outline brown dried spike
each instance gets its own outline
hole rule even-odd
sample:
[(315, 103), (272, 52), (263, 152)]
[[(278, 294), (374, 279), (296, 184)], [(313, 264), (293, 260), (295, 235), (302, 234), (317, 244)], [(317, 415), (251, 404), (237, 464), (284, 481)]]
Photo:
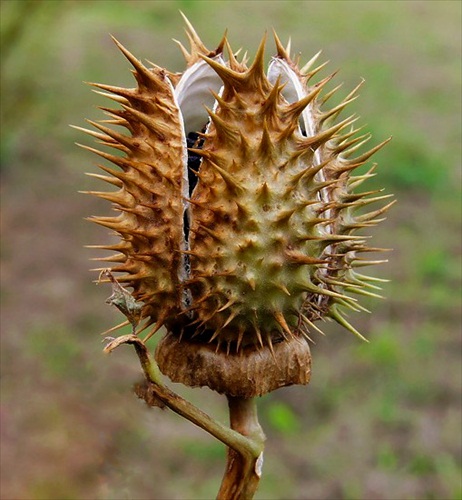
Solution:
[(357, 145), (360, 147), (365, 143), (371, 139), (372, 135), (369, 133), (354, 138), (349, 140), (343, 140), (339, 141), (338, 145), (335, 146), (334, 151), (337, 155), (344, 152), (343, 157), (347, 157), (350, 154), (351, 148)]
[(98, 90), (92, 89), (93, 92), (97, 94), (115, 101), (115, 102), (120, 103), (128, 104), (129, 100), (124, 97), (116, 95), (111, 94), (106, 92), (103, 92)]
[(123, 220), (119, 217), (104, 217), (92, 216), (85, 219), (92, 222), (93, 222), (108, 228), (116, 231), (120, 233), (121, 231), (123, 232), (126, 228), (124, 227)]
[(218, 137), (218, 140), (226, 144), (237, 144), (240, 139), (238, 131), (231, 128), (228, 123), (217, 114), (205, 106), (206, 109), (215, 127), (216, 132)]
[(104, 90), (116, 95), (112, 96), (110, 94), (106, 94), (106, 96), (114, 100), (114, 97), (119, 96), (124, 100), (116, 99), (117, 102), (122, 103), (128, 104), (129, 99), (136, 98), (135, 89), (130, 89), (99, 83), (87, 82), (88, 85)]
[(91, 191), (79, 191), (79, 193), (84, 194), (89, 194), (109, 201), (115, 204), (120, 205), (122, 206), (125, 200), (125, 196), (119, 192), (111, 192)]
[(320, 106), (324, 106), (327, 101), (334, 96), (336, 92), (338, 92), (343, 85), (343, 83), (338, 84), (335, 88), (323, 95), (322, 99), (320, 101)]
[(115, 254), (110, 256), (104, 257), (96, 257), (89, 260), (103, 262), (107, 262), (124, 263), (126, 260), (126, 256), (123, 254)]
[(204, 55), (200, 55), (215, 71), (219, 75), (228, 91), (232, 90), (249, 92), (256, 91), (260, 93), (270, 91), (270, 85), (266, 77), (264, 69), (264, 55), (266, 40), (266, 34), (262, 40), (256, 54), (254, 61), (248, 70), (243, 64), (236, 65), (235, 63), (233, 69), (224, 65), (213, 59)]
[[(318, 172), (319, 172), (331, 163), (331, 159), (329, 157), (327, 160), (317, 165), (308, 164), (308, 166), (299, 172), (293, 175), (287, 184), (287, 193), (290, 194), (295, 186), (299, 184), (303, 179), (306, 181), (311, 182), (314, 178)], [(303, 149), (294, 154), (294, 157), (298, 157), (306, 153), (306, 149)], [(309, 201), (308, 204), (313, 203), (313, 201)], [(312, 152), (311, 150), (307, 151), (311, 154)]]
[(347, 99), (345, 99), (339, 104), (330, 110), (321, 114), (320, 119), (320, 123), (323, 123), (330, 118), (335, 119), (341, 112), (345, 107), (358, 98), (358, 96), (354, 96)]
[(96, 128), (103, 132), (116, 141), (130, 149), (132, 149), (134, 145), (133, 139), (127, 135), (121, 134), (108, 127), (105, 126), (100, 123), (90, 120), (85, 120), (90, 124)]
[[(321, 54), (323, 50), (320, 50), (299, 70), (301, 75), (302, 74), (306, 77), (310, 78), (310, 74), (309, 70), (317, 60)], [(321, 68), (327, 64), (329, 63), (327, 62), (322, 64), (319, 68)], [(314, 70), (312, 70), (316, 72), (318, 71)]]
[[(328, 65), (330, 61), (327, 61), (321, 64), (317, 67), (310, 71), (306, 73), (304, 73), (303, 75), (307, 82), (315, 75), (323, 69)], [(302, 73), (303, 73), (303, 69), (302, 68)]]
[(239, 72), (229, 68), (219, 63), (219, 62), (204, 55), (201, 55), (201, 58), (209, 64), (219, 76), (222, 80), (225, 85), (231, 89), (234, 87), (238, 89), (245, 85), (245, 73)]
[(281, 75), (279, 75), (270, 92), (266, 97), (261, 109), (261, 113), (269, 119), (273, 119), (277, 116), (278, 108), (279, 103), (281, 99), (281, 94), (283, 89), (285, 85), (280, 83), (281, 79)]
[[(218, 94), (214, 91), (210, 89), (210, 92), (213, 96), (220, 107), (228, 112), (232, 113), (234, 111), (234, 107), (229, 103), (223, 99), (221, 95)], [(204, 134), (200, 133), (199, 135), (205, 139), (207, 139), (207, 134)]]
[(287, 322), (282, 312), (280, 311), (273, 311), (273, 316), (277, 322), (282, 328), (284, 332), (288, 334), (289, 338), (294, 336), (294, 335)]
[(258, 151), (261, 157), (266, 160), (271, 159), (274, 157), (276, 149), (269, 131), (268, 123), (268, 119), (264, 115), (262, 126), (262, 134), (261, 141), (258, 147)]
[(362, 222), (370, 221), (389, 210), (396, 202), (398, 200), (394, 200), (389, 203), (381, 208), (374, 211), (369, 212), (365, 214), (354, 217), (356, 221), (361, 223)]
[(214, 57), (222, 53), (227, 42), (226, 37), (226, 31), (216, 49), (211, 51), (205, 46), (192, 25), (184, 14), (180, 11), (186, 25), (185, 32), (190, 44), (190, 51), (187, 50), (182, 43), (174, 39), (174, 42), (178, 44), (182, 53), (185, 58), (188, 67), (190, 67), (199, 61), (200, 61), (201, 56), (205, 55), (210, 57)]
[(169, 135), (170, 131), (168, 124), (162, 122), (149, 115), (130, 106), (122, 105), (125, 110), (137, 120), (142, 123), (148, 128), (155, 134), (157, 135), (160, 140), (164, 140)]
[[(354, 152), (361, 148), (365, 144), (372, 138), (372, 134), (363, 134), (363, 135), (355, 138), (349, 141), (341, 142), (340, 150), (343, 151), (342, 158), (348, 158), (352, 156)], [(338, 151), (338, 148), (335, 149)]]
[(78, 130), (87, 134), (95, 138), (95, 139), (99, 139), (99, 141), (103, 141), (111, 140), (109, 139), (111, 138), (104, 134), (99, 133), (95, 131), (82, 127), (71, 125), (70, 126), (76, 130)]
[(270, 85), (266, 77), (264, 63), (264, 58), (267, 35), (265, 33), (258, 48), (253, 62), (251, 66), (245, 74), (247, 82), (247, 91), (258, 91), (260, 94), (269, 92), (270, 88)]
[(286, 61), (290, 61), (290, 54), (283, 45), (275, 30), (273, 28), (273, 35), (276, 47), (277, 53), (277, 57), (279, 57), (286, 60)]
[(228, 56), (229, 61), (228, 62), (230, 68), (235, 71), (239, 72), (243, 72), (247, 69), (245, 65), (245, 64), (239, 62), (236, 57), (227, 39), (225, 39), (225, 45), (227, 50)]
[(286, 255), (289, 261), (291, 261), (300, 265), (308, 265), (312, 266), (315, 265), (319, 265), (328, 263), (327, 259), (322, 259), (303, 254), (298, 252), (292, 251), (286, 251)]
[(154, 71), (151, 71), (147, 68), (132, 54), (119, 42), (115, 38), (111, 36), (112, 39), (119, 49), (135, 69), (135, 76), (138, 82), (143, 85), (151, 89), (156, 89), (161, 88), (161, 73), (159, 76), (154, 73)]
[[(188, 63), (189, 62), (191, 58), (191, 54), (188, 51), (180, 41), (176, 39), (173, 39), (174, 42), (178, 45), (188, 65), (189, 66), (190, 66)], [(150, 64), (153, 64), (150, 62), (149, 60)]]
[(351, 163), (359, 166), (367, 162), (371, 156), (384, 147), (391, 139), (391, 137), (390, 137), (371, 149), (365, 153), (357, 157), (350, 160)]
[(189, 20), (184, 13), (180, 11), (180, 15), (181, 15), (186, 25), (185, 31), (191, 46), (191, 51), (187, 60), (189, 66), (193, 64), (199, 59), (199, 54), (209, 54), (210, 51), (205, 46), (192, 25)]
[(285, 112), (285, 116), (288, 121), (292, 123), (297, 123), (298, 118), (304, 110), (320, 93), (324, 87), (331, 79), (335, 77), (336, 73), (333, 73), (327, 77), (314, 86), (313, 88), (306, 96), (290, 105)]
[(113, 185), (120, 188), (123, 186), (123, 182), (116, 178), (94, 173), (87, 173), (84, 175), (98, 179)]
[(298, 139), (298, 146), (300, 150), (315, 150), (334, 136), (338, 132), (347, 126), (355, 122), (358, 118), (353, 115), (351, 115), (344, 120), (329, 128), (321, 131), (314, 136), (301, 139)]
[(126, 171), (132, 166), (130, 161), (125, 158), (109, 154), (94, 148), (78, 143), (76, 145), (91, 152), (96, 154), (101, 157), (111, 162), (120, 167), (125, 171)]
[(215, 163), (209, 160), (208, 159), (207, 165), (211, 167), (218, 172), (221, 177), (224, 181), (228, 189), (234, 194), (242, 194), (245, 190), (244, 186), (239, 183), (234, 177), (225, 170), (220, 167)]

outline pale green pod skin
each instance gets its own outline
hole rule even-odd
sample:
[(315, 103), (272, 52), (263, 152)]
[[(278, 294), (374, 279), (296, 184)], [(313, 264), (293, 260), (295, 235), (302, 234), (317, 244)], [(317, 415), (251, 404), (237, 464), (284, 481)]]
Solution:
[[(315, 99), (330, 77), (313, 86), (308, 85), (309, 76), (302, 76), (285, 51), (279, 45), (279, 70), (272, 85), (263, 72), (263, 42), (250, 69), (232, 59), (227, 66), (208, 59), (209, 64), (222, 78), (224, 86), (214, 111), (208, 111), (211, 119), (202, 150), (194, 151), (203, 157), (197, 186), (191, 199), (191, 277), (186, 283), (191, 286), (193, 310), (198, 328), (209, 341), (232, 343), (238, 351), (241, 346), (268, 344), (304, 331), (309, 323), (332, 312), (332, 317), (337, 320), (339, 304), (356, 309), (355, 300), (344, 294), (344, 288), (355, 290), (362, 283), (346, 262), (355, 260), (355, 251), (365, 250), (363, 238), (351, 235), (359, 225), (353, 214), (354, 203), (349, 202), (348, 172), (367, 161), (365, 157), (348, 161), (337, 153), (344, 139), (340, 133), (354, 121), (352, 117), (326, 128)], [(284, 97), (283, 77), (293, 85), (300, 98), (291, 104)]]
[[(230, 74), (216, 112), (211, 114), (212, 122), (205, 141), (199, 182), (192, 196), (191, 275), (189, 282), (193, 291), (193, 304), (198, 304), (194, 311), (201, 323), (220, 340), (249, 344), (263, 343), (260, 334), (266, 339), (268, 334), (282, 336), (291, 332), (298, 322), (297, 311), (301, 310), (307, 287), (313, 286), (314, 273), (322, 261), (323, 237), (326, 233), (321, 221), (313, 225), (309, 222), (317, 218), (315, 206), (312, 202), (319, 189), (308, 171), (304, 177), (299, 175), (312, 163), (313, 151), (306, 146), (290, 108), (278, 90), (274, 91), (259, 68), (244, 73)], [(241, 88), (231, 79), (238, 76)]]
[[(364, 339), (344, 317), (342, 310), (363, 311), (354, 295), (376, 295), (376, 279), (357, 273), (357, 268), (370, 263), (362, 255), (374, 250), (357, 231), (376, 224), (392, 203), (368, 213), (357, 214), (359, 209), (389, 197), (377, 191), (355, 192), (373, 173), (352, 176), (385, 142), (354, 158), (354, 153), (370, 136), (359, 136), (352, 125), (357, 119), (351, 116), (339, 121), (338, 114), (355, 99), (356, 88), (330, 111), (323, 107), (336, 90), (324, 92), (333, 75), (312, 84), (313, 77), (324, 65), (312, 69), (316, 57), (301, 70), (275, 35), (277, 53), (266, 72), (264, 65), (264, 40), (249, 68), (244, 60), (238, 62), (225, 37), (215, 51), (208, 50), (188, 23), (189, 51), (179, 44), (188, 64), (184, 74), (174, 74), (155, 66), (148, 69), (117, 42), (120, 49), (133, 65), (138, 88), (128, 90), (94, 83), (122, 105), (122, 110), (106, 110), (113, 118), (100, 123), (91, 122), (100, 132), (87, 131), (101, 142), (124, 152), (125, 158), (90, 149), (120, 167), (122, 171), (101, 167), (109, 176), (95, 176), (120, 188), (112, 193), (91, 192), (110, 201), (121, 214), (117, 217), (97, 217), (92, 220), (118, 232), (122, 243), (99, 248), (116, 250), (120, 253), (100, 260), (117, 263), (111, 270), (122, 274), (117, 280), (132, 289), (132, 297), (142, 303), (140, 328), (152, 327), (148, 337), (163, 325), (180, 342), (205, 345), (217, 354), (263, 352), (268, 348), (276, 363), (274, 345), (310, 336), (318, 319), (331, 318)], [(186, 136), (191, 132), (199, 133), (200, 147), (189, 152), (202, 158), (196, 173), (197, 183), (190, 194)], [(305, 374), (297, 382), (293, 365), (287, 367), (290, 383), (308, 383), (309, 350), (298, 346)], [(164, 362), (164, 371), (174, 378), (175, 370), (168, 368), (174, 348), (169, 340), (170, 360)], [(108, 127), (107, 123), (126, 127), (130, 135), (124, 135)], [(254, 395), (254, 387), (243, 395)], [(220, 385), (220, 392), (230, 391)]]

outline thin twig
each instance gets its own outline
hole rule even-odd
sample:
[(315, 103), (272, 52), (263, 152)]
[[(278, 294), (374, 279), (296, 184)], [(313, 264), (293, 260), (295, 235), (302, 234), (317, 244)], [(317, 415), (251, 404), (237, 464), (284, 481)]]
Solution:
[(234, 430), (218, 422), (201, 410), (180, 396), (169, 389), (163, 382), (161, 378), (161, 373), (156, 362), (152, 360), (146, 347), (142, 341), (134, 335), (131, 334), (119, 337), (111, 342), (105, 347), (104, 351), (109, 353), (121, 345), (126, 344), (130, 344), (134, 346), (142, 367), (145, 376), (151, 390), (160, 401), (175, 412), (209, 433), (240, 455), (257, 460), (263, 450), (261, 444), (250, 437), (246, 437), (237, 430)]

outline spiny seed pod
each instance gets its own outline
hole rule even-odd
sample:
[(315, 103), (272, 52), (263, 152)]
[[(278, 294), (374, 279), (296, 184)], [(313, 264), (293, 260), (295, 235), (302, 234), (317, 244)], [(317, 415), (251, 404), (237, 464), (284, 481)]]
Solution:
[[(231, 396), (253, 397), (286, 385), (309, 383), (311, 354), (306, 340), (318, 319), (331, 318), (363, 339), (345, 318), (343, 310), (359, 311), (364, 309), (351, 294), (375, 296), (378, 279), (359, 274), (357, 268), (378, 262), (365, 260), (363, 253), (375, 251), (357, 231), (376, 224), (392, 203), (367, 213), (358, 214), (358, 209), (390, 197), (377, 191), (355, 192), (356, 188), (373, 175), (374, 166), (365, 174), (351, 175), (388, 141), (356, 157), (352, 156), (370, 137), (357, 134), (354, 115), (338, 121), (339, 113), (356, 98), (357, 87), (332, 109), (325, 111), (324, 106), (340, 86), (320, 96), (334, 75), (312, 84), (313, 77), (324, 65), (313, 68), (317, 55), (301, 69), (275, 34), (277, 52), (264, 72), (264, 38), (250, 67), (245, 57), (238, 61), (225, 36), (215, 51), (209, 51), (187, 21), (187, 34), (192, 47), (189, 51), (179, 44), (188, 64), (184, 74), (174, 74), (154, 65), (148, 68), (116, 41), (117, 45), (133, 66), (138, 87), (129, 89), (93, 84), (121, 105), (121, 109), (104, 109), (112, 118), (102, 122), (90, 122), (99, 132), (85, 130), (101, 142), (122, 152), (122, 156), (87, 148), (121, 168), (116, 170), (100, 165), (108, 175), (93, 175), (119, 188), (114, 192), (90, 192), (112, 202), (119, 215), (114, 217), (95, 217), (91, 219), (115, 231), (122, 238), (119, 244), (100, 246), (118, 253), (100, 260), (116, 263), (111, 272), (123, 273), (117, 280), (132, 289), (131, 295), (138, 305), (135, 326), (141, 320), (140, 332), (150, 326), (147, 338), (164, 326), (168, 332), (157, 347), (156, 359), (162, 372), (173, 380), (192, 386), (206, 386)], [(120, 125), (129, 130), (126, 136), (107, 125)]]

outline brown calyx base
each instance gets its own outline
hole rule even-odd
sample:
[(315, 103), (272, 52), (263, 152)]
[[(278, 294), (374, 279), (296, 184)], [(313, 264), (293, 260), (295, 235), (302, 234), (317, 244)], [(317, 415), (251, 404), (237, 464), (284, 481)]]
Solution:
[(258, 348), (251, 346), (243, 348), (237, 353), (229, 353), (216, 349), (216, 345), (181, 339), (173, 333), (167, 333), (158, 345), (155, 354), (155, 358), (162, 373), (167, 376), (173, 381), (192, 387), (207, 386), (217, 392), (233, 397), (249, 398), (262, 395), (282, 387), (297, 384), (309, 384), (311, 372), (311, 356), (309, 346), (304, 338), (296, 336), (273, 345), (273, 353), (268, 346)]

